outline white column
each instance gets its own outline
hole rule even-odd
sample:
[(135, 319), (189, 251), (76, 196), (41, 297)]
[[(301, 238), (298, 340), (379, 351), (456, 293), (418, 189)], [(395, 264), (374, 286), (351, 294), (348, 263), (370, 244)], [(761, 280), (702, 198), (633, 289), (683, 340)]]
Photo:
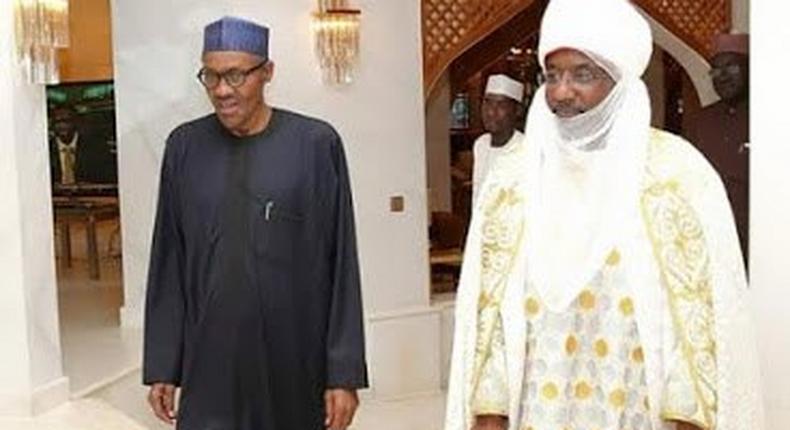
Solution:
[(767, 418), (766, 429), (783, 429), (790, 423), (790, 394), (787, 389), (790, 378), (790, 337), (787, 332), (790, 325), (790, 268), (787, 263), (790, 249), (790, 174), (787, 167), (790, 162), (790, 130), (787, 125), (787, 110), (785, 105), (788, 95), (786, 71), (790, 65), (786, 54), (786, 41), (790, 39), (790, 29), (786, 24), (788, 9), (785, 2), (757, 2), (753, 11), (754, 23), (752, 36), (751, 115), (751, 167), (750, 266), (754, 305), (760, 351)]
[(0, 206), (0, 415), (31, 415), (68, 400), (68, 381), (62, 372), (53, 246), (53, 226), (50, 194), (44, 87), (26, 84), (15, 59), (13, 16), (13, 1), (1, 1), (0, 6), (0, 195), (2, 199)]
[(732, 31), (735, 33), (750, 33), (750, 18), (751, 0), (732, 0)]

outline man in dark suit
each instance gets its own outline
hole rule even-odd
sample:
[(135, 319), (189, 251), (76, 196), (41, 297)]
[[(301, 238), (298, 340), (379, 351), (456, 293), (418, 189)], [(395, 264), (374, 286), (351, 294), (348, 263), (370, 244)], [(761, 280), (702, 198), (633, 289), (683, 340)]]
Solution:
[(78, 130), (76, 124), (73, 111), (66, 109), (60, 109), (52, 113), (50, 148), (51, 179), (53, 183), (68, 185), (86, 181), (89, 176), (88, 163), (88, 146)]

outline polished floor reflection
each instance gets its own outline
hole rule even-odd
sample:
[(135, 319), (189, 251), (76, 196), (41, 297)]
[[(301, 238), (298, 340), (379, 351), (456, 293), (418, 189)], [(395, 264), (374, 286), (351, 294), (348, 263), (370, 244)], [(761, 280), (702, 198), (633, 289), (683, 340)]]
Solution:
[[(136, 371), (85, 398), (78, 399), (47, 413), (33, 419), (0, 419), (0, 428), (10, 430), (164, 430), (173, 428), (157, 422), (152, 416), (145, 402), (145, 388), (140, 385), (140, 373)], [(441, 394), (418, 397), (395, 401), (381, 401), (369, 399), (367, 395), (363, 394), (360, 410), (350, 430), (441, 430), (443, 421), (445, 396)]]
[(97, 233), (100, 267), (100, 279), (90, 279), (87, 259), (84, 226), (72, 225), (72, 267), (66, 267), (59, 254), (57, 268), (58, 295), (64, 372), (69, 379), (73, 396), (80, 397), (125, 375), (139, 366), (141, 354), (141, 330), (121, 329), (120, 324), (120, 310), (123, 304), (123, 296), (120, 253), (118, 251), (117, 222), (101, 224)]
[[(163, 430), (172, 428), (158, 422), (151, 413), (146, 403), (146, 388), (140, 384), (141, 330), (121, 329), (119, 316), (123, 301), (120, 258), (110, 241), (118, 225), (107, 223), (98, 228), (98, 244), (101, 263), (99, 280), (90, 280), (84, 231), (77, 225), (72, 230), (72, 267), (58, 264), (58, 291), (64, 371), (71, 381), (72, 401), (35, 418), (0, 418), (0, 428), (8, 430)], [(442, 428), (445, 394), (426, 395), (393, 401), (374, 400), (370, 392), (361, 392), (362, 404), (351, 430), (438, 430)]]

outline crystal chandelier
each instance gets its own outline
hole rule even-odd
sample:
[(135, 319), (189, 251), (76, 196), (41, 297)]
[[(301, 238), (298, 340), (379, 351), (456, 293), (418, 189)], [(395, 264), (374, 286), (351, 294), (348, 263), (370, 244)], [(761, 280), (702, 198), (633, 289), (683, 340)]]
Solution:
[(59, 77), (57, 49), (68, 47), (69, 42), (68, 21), (68, 0), (15, 0), (15, 22), (16, 42), (20, 60), (25, 70), (30, 83), (43, 84), (58, 83)]
[(324, 81), (330, 84), (347, 84), (353, 81), (353, 70), (359, 55), (359, 33), (361, 10), (349, 8), (346, 0), (319, 0), (319, 10), (313, 14), (313, 31), (315, 35), (315, 49), (322, 70)]

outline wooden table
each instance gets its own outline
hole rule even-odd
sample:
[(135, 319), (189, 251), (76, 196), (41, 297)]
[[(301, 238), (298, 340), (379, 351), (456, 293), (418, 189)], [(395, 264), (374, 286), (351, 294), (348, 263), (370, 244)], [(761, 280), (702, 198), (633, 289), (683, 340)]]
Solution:
[(119, 208), (117, 200), (95, 200), (71, 198), (65, 199), (53, 198), (55, 222), (60, 232), (61, 250), (63, 264), (67, 267), (71, 267), (71, 246), (70, 223), (75, 222), (84, 223), (86, 228), (87, 255), (89, 264), (89, 274), (91, 279), (100, 279), (99, 256), (97, 241), (96, 226), (98, 222), (117, 219), (119, 215)]
[(430, 266), (438, 265), (461, 266), (463, 259), (463, 251), (459, 248), (452, 248), (448, 249), (438, 249), (430, 251)]
[(431, 249), (429, 258), (431, 271), (431, 292), (434, 294), (452, 292), (457, 288), (463, 257), (462, 249), (458, 248), (447, 248), (445, 249)]

